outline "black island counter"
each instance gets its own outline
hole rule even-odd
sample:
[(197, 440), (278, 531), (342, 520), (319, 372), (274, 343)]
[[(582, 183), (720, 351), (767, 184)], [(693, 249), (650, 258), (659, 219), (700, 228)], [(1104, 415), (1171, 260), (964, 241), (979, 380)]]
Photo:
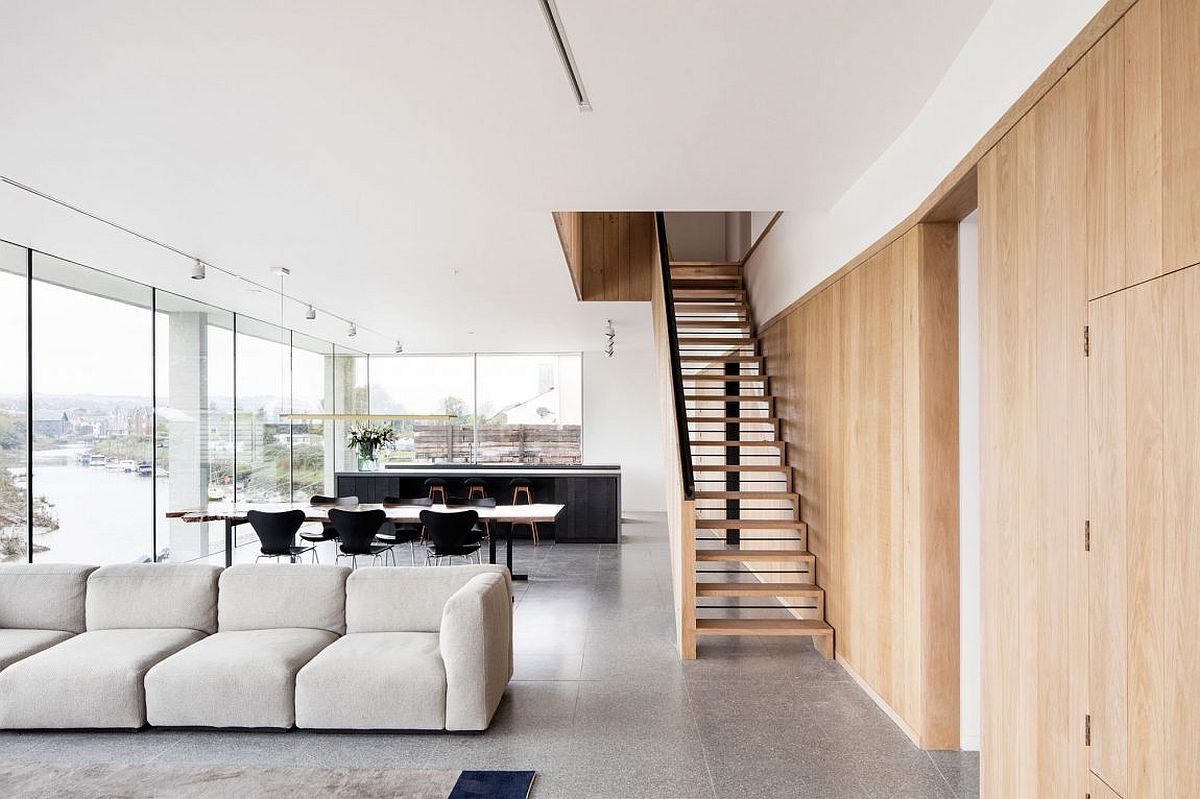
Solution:
[[(451, 498), (466, 498), (469, 488), (464, 481), (473, 478), (482, 479), (487, 496), (496, 498), (499, 505), (513, 504), (513, 489), (509, 481), (518, 478), (527, 478), (533, 502), (562, 504), (566, 507), (555, 523), (539, 523), (539, 536), (543, 539), (551, 538), (562, 543), (619, 543), (621, 470), (619, 465), (560, 464), (438, 464), (430, 463), (392, 466), (373, 472), (336, 472), (336, 489), (339, 496), (358, 496), (361, 502), (378, 503), (388, 496), (408, 498), (429, 496), (426, 479), (437, 478), (444, 480), (447, 495)], [(531, 536), (528, 528), (519, 525), (513, 533), (519, 538)]]

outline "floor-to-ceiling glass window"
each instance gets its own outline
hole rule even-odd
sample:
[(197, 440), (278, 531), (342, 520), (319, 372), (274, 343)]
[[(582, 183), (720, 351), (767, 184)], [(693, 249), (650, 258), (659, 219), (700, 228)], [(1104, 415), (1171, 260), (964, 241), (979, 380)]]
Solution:
[(305, 500), (316, 494), (329, 495), (334, 492), (333, 463), (335, 425), (325, 420), (305, 417), (304, 414), (327, 414), (333, 412), (334, 382), (334, 352), (331, 344), (294, 331), (292, 335), (292, 408), (293, 416), (291, 425), (293, 474), (292, 495), (295, 500)]
[[(0, 562), (24, 561), (28, 558), (27, 425), (28, 395), (28, 369), (27, 292), (28, 250), (0, 241)], [(53, 524), (53, 519), (45, 506), (39, 506), (37, 522), (44, 528)]]
[(155, 438), (157, 552), (160, 560), (187, 561), (221, 554), (225, 548), (222, 523), (190, 523), (165, 518), (166, 511), (203, 507), (208, 502), (233, 498), (233, 313), (162, 291), (156, 293), (155, 356), (156, 431)]
[(288, 332), (276, 326), (238, 315), (235, 321), (235, 394), (234, 435), (236, 471), (234, 489), (237, 501), (254, 502), (285, 501), (291, 496), (291, 468), (288, 420), (280, 417), (290, 409), (290, 358)]
[(577, 354), (551, 354), (477, 355), (478, 444), (480, 462), (561, 463), (579, 463), (582, 456), (582, 357)]
[(371, 362), (371, 412), (378, 413), (449, 415), (451, 420), (406, 420), (393, 422), (397, 432), (397, 443), (391, 452), (385, 454), (385, 461), (402, 462), (442, 462), (469, 463), (474, 460), (474, 411), (475, 402), (474, 357), (470, 355), (440, 355), (436, 356), (416, 356), (372, 357)]
[(152, 290), (148, 287), (35, 252), (33, 261), (32, 306), (33, 407), (32, 412), (33, 468), (29, 486), (35, 501), (47, 516), (34, 527), (34, 560), (106, 563), (146, 560), (153, 558), (152, 397)]

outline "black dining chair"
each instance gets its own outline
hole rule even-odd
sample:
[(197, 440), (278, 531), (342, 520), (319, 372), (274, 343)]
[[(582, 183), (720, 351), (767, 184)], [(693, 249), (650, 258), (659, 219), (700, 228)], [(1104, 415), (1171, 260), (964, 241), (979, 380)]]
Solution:
[[(411, 563), (415, 566), (415, 544), (422, 539), (423, 535), (422, 527), (419, 522), (393, 521), (391, 531), (377, 533), (377, 539), (383, 543), (394, 546), (404, 543), (409, 543)], [(388, 496), (384, 498), (383, 503), (384, 507), (429, 507), (433, 504), (432, 500), (426, 497), (416, 498), (401, 498)], [(394, 548), (391, 553), (393, 565), (397, 565)]]
[[(497, 506), (497, 500), (493, 497), (467, 497), (465, 498), (451, 498), (447, 503), (449, 507), (472, 507), (477, 508), (482, 507), (493, 508)], [(478, 537), (477, 541), (491, 536), (491, 522), (486, 519), (480, 519), (473, 528)]]
[(443, 512), (424, 510), (420, 515), (429, 543), (427, 561), (432, 558), (435, 564), (439, 564), (443, 558), (450, 558), (453, 564), (453, 557), (469, 557), (476, 554), (476, 561), (480, 563), (479, 555), (481, 547), (474, 529), (479, 519), (478, 512), (474, 510), (466, 510), (454, 512)]
[[(321, 522), (323, 528), (319, 531), (307, 532), (300, 532), (299, 537), (305, 541), (314, 544), (314, 562), (320, 563), (316, 549), (316, 545), (327, 541), (335, 541), (338, 537), (336, 530), (329, 521)], [(310, 504), (314, 506), (350, 506), (360, 504), (357, 496), (334, 497), (319, 495), (313, 495), (310, 500)]]
[(297, 563), (300, 556), (307, 552), (313, 552), (315, 557), (315, 546), (304, 547), (295, 545), (295, 536), (300, 527), (305, 522), (306, 514), (302, 509), (274, 512), (252, 510), (247, 511), (247, 519), (260, 541), (260, 555), (256, 557), (256, 562), (263, 557), (275, 559), (288, 556), (290, 563)]
[(350, 557), (352, 566), (357, 568), (357, 556), (371, 556), (373, 560), (380, 559), (392, 548), (390, 544), (377, 543), (377, 535), (382, 525), (387, 521), (385, 511), (378, 509), (363, 511), (354, 511), (331, 508), (329, 512), (330, 520), (337, 532), (339, 541), (337, 557)]

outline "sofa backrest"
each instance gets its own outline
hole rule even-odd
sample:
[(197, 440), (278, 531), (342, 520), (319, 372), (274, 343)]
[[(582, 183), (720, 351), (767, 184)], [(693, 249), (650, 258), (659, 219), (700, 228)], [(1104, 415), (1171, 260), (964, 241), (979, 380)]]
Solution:
[(100, 567), (90, 574), (87, 583), (86, 610), (86, 627), (88, 631), (106, 629), (149, 629), (166, 628), (191, 629), (212, 634), (216, 629), (217, 583), (222, 568), (215, 565), (188, 563), (133, 563)]
[(88, 576), (96, 570), (97, 566), (54, 563), (35, 563), (31, 564), (0, 564), (0, 628), (55, 630), (74, 633), (85, 632), (85, 597)]
[(501, 566), (484, 564), (442, 567), (399, 567), (358, 569), (349, 577), (346, 587), (346, 615), (347, 633), (382, 632), (437, 632), (440, 628), (444, 606), (447, 600), (473, 577), (484, 572), (503, 575), (511, 597), (511, 583), (507, 569)]
[(221, 575), (219, 589), (218, 627), (220, 631), (290, 628), (322, 629), (339, 634), (345, 633), (345, 587), (350, 568), (341, 566), (306, 564), (246, 564), (228, 567)]

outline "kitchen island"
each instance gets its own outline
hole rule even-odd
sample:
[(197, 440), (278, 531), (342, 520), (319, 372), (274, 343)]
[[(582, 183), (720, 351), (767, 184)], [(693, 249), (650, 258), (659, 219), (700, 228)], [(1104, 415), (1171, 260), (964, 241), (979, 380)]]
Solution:
[[(566, 508), (555, 522), (538, 524), (541, 539), (551, 538), (561, 543), (618, 543), (620, 527), (620, 465), (556, 464), (427, 464), (393, 466), (374, 472), (336, 472), (336, 489), (339, 496), (355, 495), (364, 503), (381, 502), (385, 496), (405, 498), (423, 497), (429, 495), (423, 481), (432, 477), (445, 479), (447, 495), (452, 498), (466, 497), (469, 489), (463, 482), (471, 477), (486, 480), (485, 491), (501, 505), (512, 504), (513, 491), (508, 482), (515, 478), (528, 478), (534, 502), (562, 504)], [(528, 527), (518, 525), (514, 532), (518, 538), (532, 535)]]

